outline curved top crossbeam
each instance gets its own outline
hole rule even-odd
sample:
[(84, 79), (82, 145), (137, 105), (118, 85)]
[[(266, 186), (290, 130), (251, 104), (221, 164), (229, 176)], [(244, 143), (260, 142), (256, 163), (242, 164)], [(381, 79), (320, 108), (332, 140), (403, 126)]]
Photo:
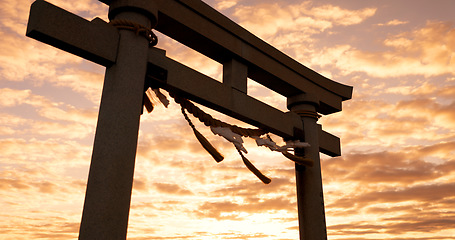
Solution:
[[(352, 87), (330, 80), (296, 61), (259, 38), (200, 0), (153, 0), (148, 2), (158, 15), (155, 29), (168, 36), (205, 55), (222, 64), (234, 59), (246, 65), (248, 69), (248, 77), (282, 95), (288, 97), (305, 93), (312, 93), (319, 98), (318, 113), (327, 114), (341, 111), (343, 101), (352, 98)], [(100, 0), (102, 2), (109, 5), (119, 0)], [(133, 3), (137, 1), (131, 0), (120, 0)]]

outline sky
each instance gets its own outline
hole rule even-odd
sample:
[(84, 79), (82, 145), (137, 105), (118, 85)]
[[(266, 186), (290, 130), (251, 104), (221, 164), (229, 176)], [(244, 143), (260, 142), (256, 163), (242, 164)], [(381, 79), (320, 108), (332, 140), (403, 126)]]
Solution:
[[(319, 121), (325, 130), (341, 138), (342, 156), (333, 158), (321, 154), (321, 159), (328, 236), (329, 240), (365, 240), (369, 239), (412, 240), (452, 240), (455, 235), (455, 21), (453, 17), (455, 1), (451, 0), (316, 0), (206, 0), (205, 2), (262, 39), (301, 63), (335, 81), (354, 87), (353, 98), (343, 103), (343, 112), (323, 116)], [(0, 208), (0, 239), (75, 239), (78, 235), (105, 68), (24, 36), (31, 0), (0, 1)], [(247, 157), (273, 181), (267, 186), (246, 169), (233, 146), (194, 120), (195, 126), (225, 155), (225, 160), (217, 164), (200, 146), (176, 104), (172, 102), (168, 109), (158, 104), (152, 114), (142, 114), (127, 239), (298, 239), (294, 164), (280, 155), (246, 140)], [(159, 33), (159, 47), (166, 50), (168, 56), (218, 80), (222, 75), (222, 66)], [(49, 0), (54, 4), (89, 20), (99, 16), (107, 21), (108, 7), (97, 0)], [(286, 99), (249, 80), (248, 94), (286, 112)], [(233, 124), (243, 124), (221, 114), (213, 113), (216, 117)], [(271, 136), (279, 142), (279, 137)]]

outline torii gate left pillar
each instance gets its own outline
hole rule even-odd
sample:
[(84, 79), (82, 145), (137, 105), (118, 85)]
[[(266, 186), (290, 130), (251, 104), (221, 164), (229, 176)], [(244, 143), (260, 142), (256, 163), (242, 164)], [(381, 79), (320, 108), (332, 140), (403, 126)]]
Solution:
[[(95, 138), (80, 229), (79, 239), (126, 239), (132, 188), (140, 118), (143, 98), (145, 76), (147, 69), (147, 63), (149, 44), (146, 38), (136, 35), (133, 31), (119, 30), (120, 36), (116, 60), (115, 64), (107, 68), (104, 83)], [(134, 8), (130, 2), (128, 6), (116, 5), (112, 4), (110, 8), (110, 20), (117, 19), (128, 20), (150, 28), (157, 23), (152, 10), (142, 6), (136, 6), (141, 11), (130, 11)], [(147, 15), (139, 13), (144, 11)]]
[[(55, 6), (44, 1), (38, 0), (33, 3), (27, 31), (27, 35), (66, 50), (107, 67), (105, 76), (90, 168), (79, 236), (79, 239), (126, 239), (138, 137), (138, 133), (143, 101), (144, 86), (149, 52), (149, 41), (142, 36), (128, 30), (118, 30), (99, 19), (95, 19), (91, 22), (69, 13)], [(144, 1), (126, 0), (119, 0), (110, 4), (109, 15), (110, 20), (121, 19), (136, 23), (150, 29), (156, 24), (156, 14), (152, 4), (148, 4)]]

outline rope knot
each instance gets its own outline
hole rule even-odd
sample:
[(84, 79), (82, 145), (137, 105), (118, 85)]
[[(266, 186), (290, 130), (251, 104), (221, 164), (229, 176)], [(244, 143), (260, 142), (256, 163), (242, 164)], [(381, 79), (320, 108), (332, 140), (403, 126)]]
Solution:
[(140, 35), (144, 36), (149, 42), (149, 46), (152, 47), (158, 44), (158, 40), (157, 36), (153, 33), (152, 29), (150, 29), (142, 25), (128, 20), (122, 19), (115, 19), (109, 23), (118, 29), (121, 29), (133, 31), (137, 36)]

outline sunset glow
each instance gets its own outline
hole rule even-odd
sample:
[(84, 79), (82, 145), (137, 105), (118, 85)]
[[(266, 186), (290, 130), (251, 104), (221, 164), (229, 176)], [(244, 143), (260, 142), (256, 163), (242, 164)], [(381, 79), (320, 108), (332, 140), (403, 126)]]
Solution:
[[(209, 5), (270, 44), (306, 66), (335, 81), (354, 87), (353, 99), (343, 102), (342, 112), (324, 116), (318, 121), (326, 131), (341, 138), (343, 156), (334, 158), (321, 154), (321, 159), (328, 240), (453, 240), (455, 235), (455, 22), (454, 18), (455, 0), (374, 0), (370, 1), (354, 0), (203, 0)], [(78, 235), (104, 76), (105, 68), (25, 36), (31, 0), (0, 0), (0, 204), (0, 239), (16, 240), (35, 239), (75, 239)], [(157, 105), (151, 114), (142, 114), (127, 239), (298, 239), (298, 228), (294, 164), (280, 154), (256, 145), (253, 139), (246, 140), (247, 157), (273, 181), (266, 186), (246, 168), (234, 147), (195, 119), (194, 124), (226, 158), (217, 164), (199, 144), (176, 103), (171, 100), (170, 106)], [(157, 32), (159, 40), (157, 47), (166, 50), (167, 56), (216, 79), (221, 79), (223, 66)], [(89, 20), (99, 17), (107, 21), (108, 6), (97, 0), (46, 0)], [(250, 95), (286, 112), (286, 98), (250, 80), (247, 91)], [(214, 116), (232, 124), (249, 126), (239, 121), (207, 109)], [(271, 136), (278, 142), (283, 141), (277, 136)]]

